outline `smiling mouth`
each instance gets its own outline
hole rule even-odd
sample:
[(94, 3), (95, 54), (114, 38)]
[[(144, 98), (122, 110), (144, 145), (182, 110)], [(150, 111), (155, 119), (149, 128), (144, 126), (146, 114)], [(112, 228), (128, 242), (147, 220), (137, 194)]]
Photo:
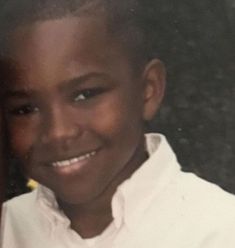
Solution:
[(97, 151), (94, 151), (87, 153), (80, 156), (65, 160), (57, 161), (51, 163), (52, 167), (59, 168), (70, 167), (74, 165), (79, 163), (80, 162), (85, 162), (85, 161), (90, 159), (92, 157), (96, 155)]

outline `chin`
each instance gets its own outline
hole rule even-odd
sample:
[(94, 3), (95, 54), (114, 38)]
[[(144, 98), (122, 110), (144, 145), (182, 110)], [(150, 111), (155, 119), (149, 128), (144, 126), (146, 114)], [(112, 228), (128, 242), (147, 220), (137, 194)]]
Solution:
[(81, 190), (73, 190), (75, 189), (68, 191), (61, 190), (63, 191), (54, 191), (55, 194), (57, 199), (59, 200), (59, 202), (70, 205), (80, 205), (87, 204), (91, 202), (96, 199), (99, 194), (98, 192), (97, 194), (97, 189), (95, 192), (94, 189), (79, 191)]

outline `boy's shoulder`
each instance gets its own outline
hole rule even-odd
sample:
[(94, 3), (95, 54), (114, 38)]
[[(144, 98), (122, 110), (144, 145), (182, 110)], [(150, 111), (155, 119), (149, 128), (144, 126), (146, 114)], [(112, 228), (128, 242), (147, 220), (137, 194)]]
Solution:
[[(235, 196), (227, 192), (215, 184), (207, 181), (190, 172), (183, 172), (178, 162), (177, 157), (165, 137), (160, 134), (148, 134), (147, 139), (147, 143), (149, 150), (153, 152), (151, 163), (153, 165), (147, 176), (151, 176), (152, 174), (156, 175), (162, 172), (162, 175), (158, 177), (158, 179), (164, 187), (160, 194), (158, 193), (159, 184), (154, 183), (158, 180), (154, 177), (149, 186), (155, 185), (155, 199), (153, 202), (153, 208), (159, 209), (158, 205), (164, 205), (165, 203), (164, 209), (169, 209), (169, 211), (175, 211), (179, 210), (183, 216), (189, 215), (188, 218), (192, 217), (196, 218), (197, 213), (201, 212), (200, 215), (207, 219), (211, 217), (214, 218), (217, 213), (218, 215), (215, 219), (223, 218), (226, 219), (230, 216), (234, 216), (235, 221)], [(178, 209), (172, 208), (178, 204)], [(148, 185), (148, 182), (144, 183)]]
[[(142, 219), (141, 227), (139, 226), (138, 236), (145, 235), (145, 241), (152, 240), (151, 242), (167, 247), (214, 247), (225, 247), (235, 247), (235, 240), (234, 236), (235, 228), (235, 197), (231, 194), (227, 193), (218, 186), (204, 180), (191, 173), (187, 173), (180, 171), (176, 177), (169, 184), (164, 190), (164, 194), (156, 195), (152, 204), (145, 213)], [(168, 237), (168, 239), (162, 239), (162, 237)]]
[[(161, 205), (166, 219), (171, 218), (177, 220), (176, 222), (181, 223), (181, 225), (186, 227), (190, 230), (199, 232), (193, 229), (201, 229), (202, 232), (209, 233), (214, 230), (217, 231), (230, 226), (234, 228), (233, 230), (235, 233), (235, 196), (225, 191), (220, 187), (201, 178), (192, 173), (184, 172), (180, 171), (177, 176), (168, 186), (163, 197)], [(156, 198), (155, 207), (157, 209), (158, 200)]]
[[(50, 223), (47, 219), (43, 217), (39, 202), (37, 200), (37, 189), (32, 192), (28, 193), (19, 196), (5, 202), (3, 206), (1, 228), (1, 237), (2, 247), (7, 248), (36, 247), (49, 247), (47, 243), (51, 240), (47, 237), (50, 235)], [(50, 247), (54, 247), (51, 244)]]
[(36, 200), (37, 195), (36, 190), (32, 191), (33, 192), (23, 194), (7, 201), (3, 204), (3, 209), (2, 211), (4, 219), (8, 221), (13, 221), (19, 222), (16, 220), (20, 220), (22, 222), (26, 222), (30, 220), (30, 219), (34, 219), (35, 220), (37, 218), (38, 214), (39, 207)]
[(17, 196), (7, 201), (3, 204), (3, 206), (8, 208), (13, 207), (19, 209), (26, 210), (28, 205), (29, 208), (34, 207), (32, 206), (36, 204), (35, 203), (37, 195), (37, 190), (33, 190), (32, 192), (26, 193), (19, 196)]
[(213, 183), (207, 181), (199, 177), (192, 173), (185, 172), (181, 172), (176, 180), (178, 187), (179, 191), (184, 197), (184, 199), (188, 201), (189, 204), (193, 204), (197, 208), (209, 208), (210, 212), (217, 211), (224, 211), (224, 209), (228, 209), (232, 208), (235, 216), (235, 196), (232, 194), (227, 192), (217, 185)]

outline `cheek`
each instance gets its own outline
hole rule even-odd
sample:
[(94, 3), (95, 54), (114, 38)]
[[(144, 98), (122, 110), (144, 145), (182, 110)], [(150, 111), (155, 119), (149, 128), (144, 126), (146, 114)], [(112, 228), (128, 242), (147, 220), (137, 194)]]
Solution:
[(19, 159), (24, 159), (29, 153), (36, 139), (37, 129), (37, 125), (35, 121), (29, 121), (9, 120), (7, 125), (8, 129), (9, 136), (11, 149), (13, 153), (15, 156), (21, 158)]
[(121, 96), (112, 97), (105, 101), (99, 106), (96, 109), (90, 117), (90, 123), (92, 123), (92, 129), (98, 131), (96, 132), (108, 139), (125, 140), (134, 138), (131, 136), (137, 136), (140, 130), (142, 131), (143, 124), (142, 119), (142, 113), (140, 105), (136, 100), (127, 96), (123, 95)]

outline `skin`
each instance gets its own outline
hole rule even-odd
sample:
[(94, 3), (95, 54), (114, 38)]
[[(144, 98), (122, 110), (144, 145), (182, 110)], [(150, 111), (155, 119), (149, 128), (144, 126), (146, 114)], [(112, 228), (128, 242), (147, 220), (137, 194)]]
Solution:
[[(21, 161), (24, 172), (30, 177), (53, 190), (60, 206), (71, 221), (72, 228), (85, 238), (91, 238), (101, 233), (112, 220), (111, 199), (118, 185), (131, 176), (146, 158), (144, 142), (143, 122), (153, 117), (163, 97), (165, 77), (164, 69), (160, 61), (156, 60), (150, 62), (139, 75), (135, 74), (130, 60), (124, 48), (117, 38), (111, 36), (107, 31), (105, 20), (82, 16), (64, 18), (57, 20), (50, 20), (19, 27), (13, 32), (9, 43), (11, 48), (9, 56), (14, 63), (14, 78), (9, 81), (5, 94), (5, 111), (11, 148), (14, 155)], [(74, 158), (94, 151), (93, 156), (67, 167), (53, 167), (54, 162)]]

